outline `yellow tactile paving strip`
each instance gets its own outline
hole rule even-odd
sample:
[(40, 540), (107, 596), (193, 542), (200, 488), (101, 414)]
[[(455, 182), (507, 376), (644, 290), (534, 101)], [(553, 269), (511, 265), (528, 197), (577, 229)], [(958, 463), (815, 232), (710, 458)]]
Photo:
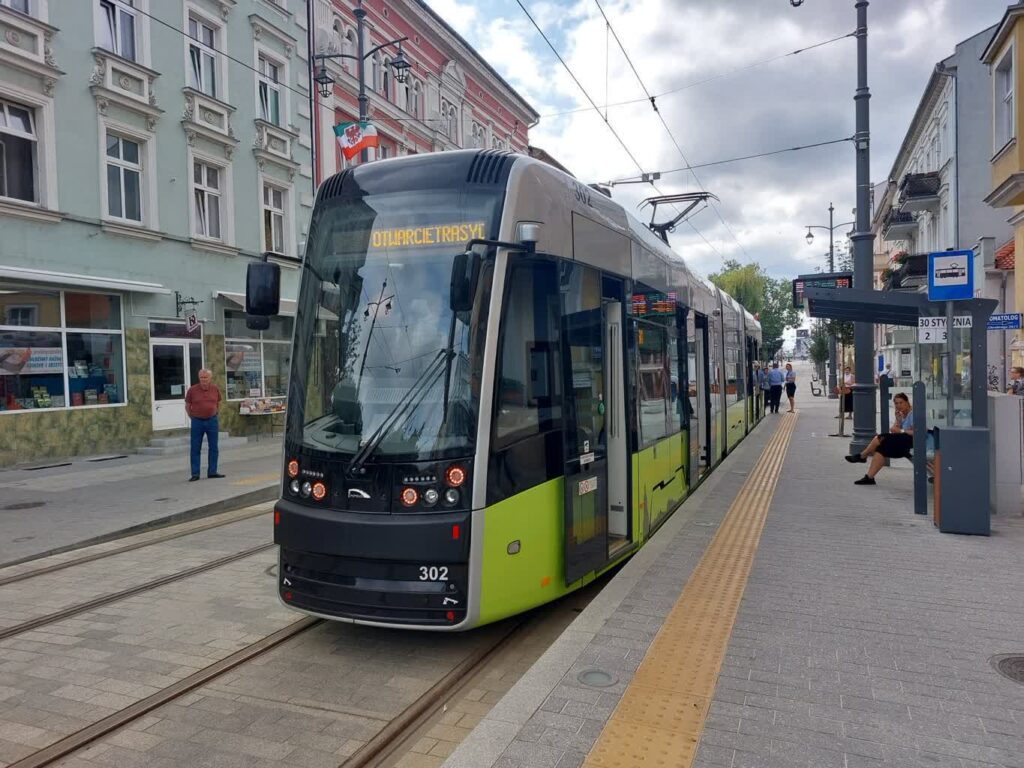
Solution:
[(729, 509), (717, 533), (701, 559), (598, 740), (586, 759), (585, 768), (689, 768), (693, 762), (718, 676), (797, 416), (786, 415)]

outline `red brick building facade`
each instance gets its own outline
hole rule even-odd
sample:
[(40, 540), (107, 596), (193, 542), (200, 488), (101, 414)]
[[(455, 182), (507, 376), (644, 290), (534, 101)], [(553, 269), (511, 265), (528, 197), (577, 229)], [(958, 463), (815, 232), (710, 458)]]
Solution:
[[(397, 83), (389, 63), (397, 50), (392, 46), (366, 59), (365, 76), (369, 117), (380, 135), (380, 149), (370, 152), (370, 160), (410, 154), (473, 147), (506, 149), (526, 154), (528, 147), (528, 131), (539, 115), (481, 56), (422, 0), (365, 0), (365, 52), (391, 39), (408, 37), (402, 47), (412, 67), (404, 84)], [(318, 181), (346, 166), (334, 137), (333, 128), (338, 123), (357, 120), (359, 80), (356, 60), (336, 59), (326, 65), (336, 81), (332, 95), (325, 99), (316, 94), (315, 129)], [(355, 3), (349, 0), (315, 0), (314, 52), (357, 54)]]

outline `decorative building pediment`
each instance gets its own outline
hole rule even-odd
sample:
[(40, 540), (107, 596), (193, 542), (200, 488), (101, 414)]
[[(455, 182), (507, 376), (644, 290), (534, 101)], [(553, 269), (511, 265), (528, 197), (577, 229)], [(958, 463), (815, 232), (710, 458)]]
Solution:
[(455, 92), (460, 96), (464, 95), (467, 87), (464, 73), (462, 67), (456, 60), (452, 59), (447, 62), (444, 66), (441, 79), (442, 84)]
[(297, 41), (295, 37), (287, 33), (271, 22), (257, 14), (250, 14), (249, 20), (252, 27), (254, 39), (258, 41), (274, 40), (282, 47), (289, 58), (293, 56)]
[(64, 72), (57, 67), (52, 51), (52, 41), (58, 29), (34, 18), (11, 10), (0, 4), (0, 62), (22, 72), (39, 78), (41, 90), (51, 97), (57, 80)]
[(255, 119), (255, 137), (253, 143), (253, 152), (261, 171), (269, 163), (286, 171), (291, 181), (301, 165), (293, 159), (293, 146), (299, 137), (298, 133), (280, 127), (261, 119)]
[(195, 146), (195, 140), (199, 135), (219, 146), (227, 160), (231, 160), (235, 149), (239, 141), (235, 135), (230, 119), (235, 107), (188, 87), (183, 89), (184, 97), (184, 108), (181, 122), (186, 134), (189, 146)]
[(94, 67), (89, 80), (91, 91), (97, 104), (97, 108), (100, 114), (106, 114), (109, 103), (115, 104), (145, 117), (150, 131), (155, 130), (156, 122), (163, 113), (162, 109), (157, 106), (154, 85), (159, 73), (155, 71), (100, 48), (93, 48)]

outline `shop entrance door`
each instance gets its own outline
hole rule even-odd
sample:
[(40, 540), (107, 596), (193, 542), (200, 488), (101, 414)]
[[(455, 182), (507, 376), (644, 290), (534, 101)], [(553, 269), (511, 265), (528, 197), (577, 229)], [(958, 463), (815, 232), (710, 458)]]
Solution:
[[(183, 325), (168, 323), (151, 323), (151, 344), (152, 419), (154, 431), (185, 428), (190, 424), (184, 408), (185, 394), (189, 386), (198, 382), (198, 374), (203, 366), (202, 341), (188, 338)], [(175, 333), (180, 333), (184, 338), (172, 338)]]

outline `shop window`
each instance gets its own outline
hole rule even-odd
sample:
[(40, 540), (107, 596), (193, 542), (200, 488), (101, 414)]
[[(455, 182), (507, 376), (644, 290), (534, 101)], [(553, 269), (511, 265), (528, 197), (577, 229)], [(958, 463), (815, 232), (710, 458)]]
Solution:
[(2, 412), (86, 406), (119, 405), (126, 403), (124, 351), (120, 297), (76, 292), (43, 291), (0, 285), (0, 405)]
[(226, 395), (229, 400), (243, 399), (253, 397), (286, 397), (291, 354), (292, 318), (278, 316), (272, 319), (270, 328), (263, 332), (253, 332), (245, 328), (245, 315), (241, 312), (226, 311), (225, 316), (225, 341)]
[(30, 202), (38, 202), (36, 180), (37, 141), (35, 123), (35, 113), (33, 109), (12, 102), (0, 101), (0, 196)]

